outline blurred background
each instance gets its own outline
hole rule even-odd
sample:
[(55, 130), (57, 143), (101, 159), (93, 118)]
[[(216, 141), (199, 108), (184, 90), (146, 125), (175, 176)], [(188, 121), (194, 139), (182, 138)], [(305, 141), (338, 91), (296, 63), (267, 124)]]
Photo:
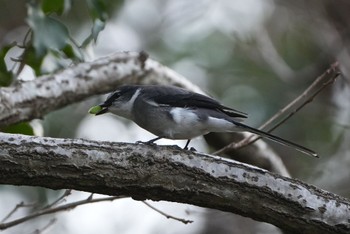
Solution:
[[(54, 0), (51, 4), (64, 5), (60, 13), (44, 12), (49, 16), (65, 25), (68, 31), (59, 26), (51, 33), (66, 34), (75, 39), (70, 45), (50, 51), (41, 46), (39, 36), (34, 39), (34, 53), (41, 62), (25, 65), (21, 71), (11, 58), (20, 56), (23, 49), (13, 46), (13, 42), (22, 43), (30, 26), (35, 34), (44, 38), (50, 37), (35, 27), (40, 14), (36, 10), (44, 1), (3, 1), (0, 10), (0, 45), (5, 56), (6, 68), (16, 75), (16, 79), (32, 79), (37, 75), (48, 73), (80, 61), (90, 61), (117, 51), (145, 51), (154, 59), (178, 72), (225, 104), (249, 114), (248, 124), (257, 127), (303, 92), (316, 78), (327, 70), (334, 61), (339, 61), (342, 74), (336, 82), (319, 95), (309, 104), (276, 130), (274, 134), (306, 146), (318, 152), (321, 158), (316, 160), (279, 145), (270, 144), (281, 157), (293, 177), (345, 197), (350, 197), (349, 185), (350, 181), (349, 129), (350, 109), (349, 75), (350, 2), (345, 0), (297, 0), (293, 1), (253, 0), (219, 1), (201, 0), (195, 1), (175, 0), (84, 1)], [(52, 217), (58, 220), (44, 232), (55, 233), (268, 233), (281, 233), (271, 225), (258, 223), (246, 218), (182, 204), (155, 202), (151, 204), (169, 214), (193, 220), (195, 223), (185, 225), (176, 221), (166, 219), (140, 202), (124, 198), (111, 203), (87, 205), (73, 210), (37, 219), (7, 230), (3, 233), (27, 233), (45, 226)], [(93, 97), (85, 102), (72, 105), (51, 113), (41, 121), (35, 121), (30, 124), (35, 134), (54, 137), (81, 138), (131, 142), (150, 139), (154, 137), (127, 120), (108, 115), (99, 117), (88, 116), (87, 110), (105, 97)], [(0, 186), (0, 196), (4, 202), (0, 203), (0, 213), (4, 216), (21, 201), (46, 203), (60, 196), (64, 192), (28, 187)], [(203, 139), (199, 137), (191, 144), (200, 151), (210, 151)], [(74, 191), (67, 201), (87, 198), (89, 194)], [(25, 215), (31, 209), (21, 209), (13, 218)], [(185, 145), (182, 141), (171, 142), (164, 141), (161, 143)], [(81, 52), (74, 45), (84, 45)]]

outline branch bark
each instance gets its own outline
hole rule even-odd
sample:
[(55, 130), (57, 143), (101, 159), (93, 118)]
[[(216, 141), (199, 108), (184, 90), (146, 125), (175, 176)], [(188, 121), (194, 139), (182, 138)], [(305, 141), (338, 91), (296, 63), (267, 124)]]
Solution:
[(348, 200), (297, 180), (286, 178), (263, 170), (230, 160), (183, 150), (174, 146), (151, 146), (120, 143), (90, 141), (79, 139), (59, 139), (40, 137), (34, 137), (0, 133), (0, 183), (6, 184), (38, 186), (54, 189), (72, 189), (117, 196), (121, 195), (130, 196), (137, 200), (163, 200), (186, 203), (235, 213), (261, 221), (268, 222), (293, 233), (350, 233), (350, 204)]

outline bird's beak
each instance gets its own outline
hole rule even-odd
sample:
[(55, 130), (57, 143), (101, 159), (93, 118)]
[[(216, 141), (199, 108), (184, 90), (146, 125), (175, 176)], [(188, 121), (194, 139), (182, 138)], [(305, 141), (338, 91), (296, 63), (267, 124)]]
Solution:
[(96, 106), (94, 106), (89, 109), (89, 113), (92, 114), (96, 115), (100, 115), (105, 113), (108, 112), (108, 107), (106, 105), (102, 104)]

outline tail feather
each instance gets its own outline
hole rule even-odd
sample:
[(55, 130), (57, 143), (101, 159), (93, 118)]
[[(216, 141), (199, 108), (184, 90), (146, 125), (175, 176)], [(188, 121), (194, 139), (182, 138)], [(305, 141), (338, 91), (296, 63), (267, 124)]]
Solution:
[(319, 158), (317, 157), (319, 157), (317, 153), (305, 147), (287, 140), (281, 138), (277, 136), (271, 134), (254, 128), (246, 125), (242, 123), (234, 121), (234, 123), (235, 125), (243, 130), (256, 134), (262, 137), (267, 138), (273, 141), (286, 146), (293, 148), (298, 151), (311, 156)]

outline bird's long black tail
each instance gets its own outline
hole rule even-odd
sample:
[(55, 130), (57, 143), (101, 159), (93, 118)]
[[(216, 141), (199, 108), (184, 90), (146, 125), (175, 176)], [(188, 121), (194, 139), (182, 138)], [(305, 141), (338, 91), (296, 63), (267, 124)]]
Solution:
[(281, 138), (273, 135), (269, 133), (262, 131), (246, 125), (239, 122), (234, 121), (234, 124), (238, 127), (245, 131), (247, 131), (258, 135), (262, 137), (267, 138), (280, 144), (293, 148), (298, 151), (311, 156), (315, 157), (319, 158), (318, 157), (317, 153), (305, 147), (287, 140)]

